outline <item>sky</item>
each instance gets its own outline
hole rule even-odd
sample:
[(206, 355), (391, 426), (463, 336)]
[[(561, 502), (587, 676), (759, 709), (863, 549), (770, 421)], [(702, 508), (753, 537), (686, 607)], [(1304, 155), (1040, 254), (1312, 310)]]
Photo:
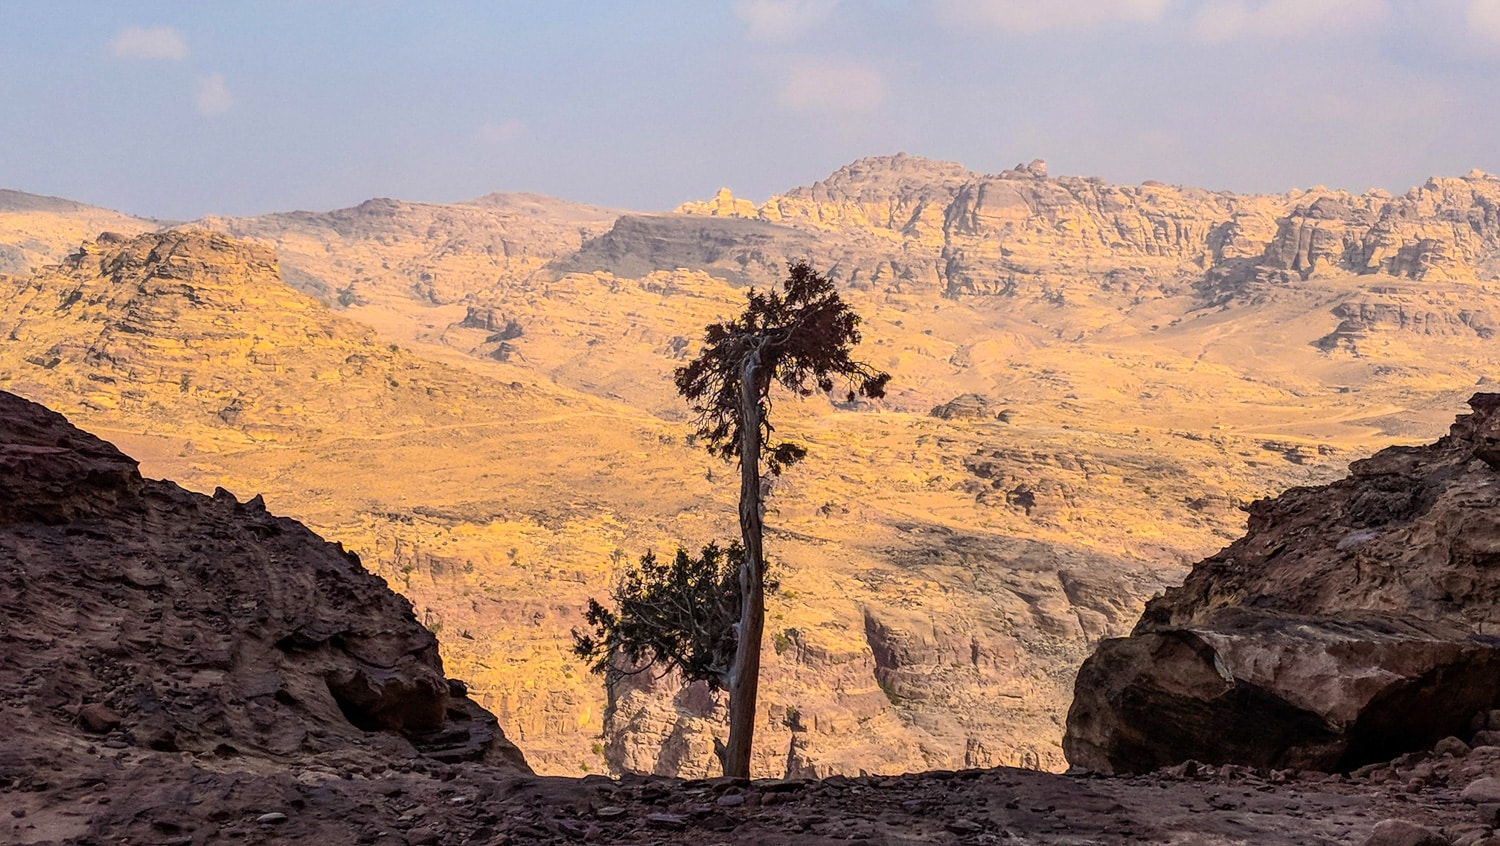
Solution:
[(900, 152), (953, 161), (985, 174), (1043, 157), (1054, 175), (1096, 176), (1126, 185), (1148, 180), (1241, 192), (1274, 192), (1314, 186), (1402, 192), (1431, 176), (1500, 170), (1500, 0), (486, 0), (226, 0), (181, 2), (130, 0), (0, 0), (0, 187), (58, 196), (163, 220), (345, 207), (375, 196), (450, 203), (496, 191), (526, 191), (615, 208), (652, 211), (711, 196), (721, 185), (755, 201), (822, 178), (856, 158)]

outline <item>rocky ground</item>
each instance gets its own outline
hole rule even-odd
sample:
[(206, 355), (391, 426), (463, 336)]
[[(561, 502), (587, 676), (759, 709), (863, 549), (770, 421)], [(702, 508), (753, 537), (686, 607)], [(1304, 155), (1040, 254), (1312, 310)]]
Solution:
[(1189, 765), (1144, 776), (1053, 775), (1011, 768), (801, 781), (680, 780), (650, 777), (537, 777), (484, 765), (399, 760), (389, 766), (372, 762), (382, 737), (355, 753), (272, 763), (153, 751), (132, 744), (123, 732), (76, 738), (68, 752), (20, 766), (34, 740), (12, 723), (0, 761), (0, 842), (102, 844), (304, 843), (433, 844), (861, 844), (1361, 844), (1495, 844), (1500, 788), (1500, 747), (1446, 744), (1442, 754), (1419, 753), (1346, 776)]

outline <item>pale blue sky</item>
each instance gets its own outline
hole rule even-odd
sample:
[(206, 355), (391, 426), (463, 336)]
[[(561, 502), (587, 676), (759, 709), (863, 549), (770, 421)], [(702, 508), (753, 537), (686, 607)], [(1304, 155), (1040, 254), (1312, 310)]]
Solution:
[(1500, 169), (1500, 0), (533, 0), (526, 2), (283, 0), (192, 2), (0, 0), (0, 186), (66, 197), (142, 215), (172, 218), (347, 206), (373, 196), (450, 202), (494, 191), (532, 191), (614, 207), (653, 210), (708, 196), (722, 185), (754, 200), (814, 180), (861, 156), (905, 151), (991, 172), (1041, 156), (1054, 172), (1132, 183), (1148, 179), (1241, 191), (1276, 191), (1317, 184), (1402, 191), (1428, 176)]

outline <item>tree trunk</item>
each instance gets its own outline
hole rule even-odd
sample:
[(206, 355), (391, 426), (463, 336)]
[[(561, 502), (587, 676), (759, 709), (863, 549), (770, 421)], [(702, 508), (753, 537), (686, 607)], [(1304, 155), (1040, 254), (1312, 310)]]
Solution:
[(739, 575), (742, 598), (736, 650), (729, 676), (730, 721), (728, 741), (723, 758), (724, 776), (748, 778), (756, 713), (761, 647), (764, 624), (764, 568), (762, 548), (763, 525), (759, 463), (762, 449), (760, 412), (757, 385), (761, 351), (754, 349), (747, 354), (742, 365), (740, 386), (741, 424), (740, 462), (741, 466), (740, 523), (745, 554)]

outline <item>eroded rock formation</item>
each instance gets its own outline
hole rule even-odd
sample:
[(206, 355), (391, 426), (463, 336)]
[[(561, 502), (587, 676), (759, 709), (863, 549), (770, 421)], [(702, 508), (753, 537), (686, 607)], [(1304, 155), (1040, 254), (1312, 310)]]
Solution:
[(1079, 672), (1063, 748), (1073, 764), (1108, 772), (1140, 772), (1187, 760), (1343, 771), (1430, 746), (1441, 737), (1467, 734), (1472, 716), (1500, 704), (1500, 460), (1500, 394), (1477, 394), (1469, 401), (1475, 413), (1458, 418), (1447, 437), (1427, 447), (1393, 447), (1352, 465), (1348, 478), (1323, 487), (1295, 489), (1252, 505), (1247, 536), (1195, 567), (1185, 584), (1150, 602), (1131, 637), (1104, 641)]
[(338, 545), (326, 543), (296, 521), (269, 514), (259, 496), (243, 503), (221, 488), (211, 498), (139, 476), (135, 462), (107, 443), (70, 426), (62, 416), (6, 392), (0, 397), (0, 722), (28, 735), (22, 766), (34, 766), (91, 734), (125, 748), (279, 760), (372, 746), (387, 760), (425, 756), (442, 761), (486, 761), (526, 768), (521, 755), (502, 735), (494, 717), (467, 698), (463, 683), (445, 678), (434, 635), (416, 623), (410, 606)]

